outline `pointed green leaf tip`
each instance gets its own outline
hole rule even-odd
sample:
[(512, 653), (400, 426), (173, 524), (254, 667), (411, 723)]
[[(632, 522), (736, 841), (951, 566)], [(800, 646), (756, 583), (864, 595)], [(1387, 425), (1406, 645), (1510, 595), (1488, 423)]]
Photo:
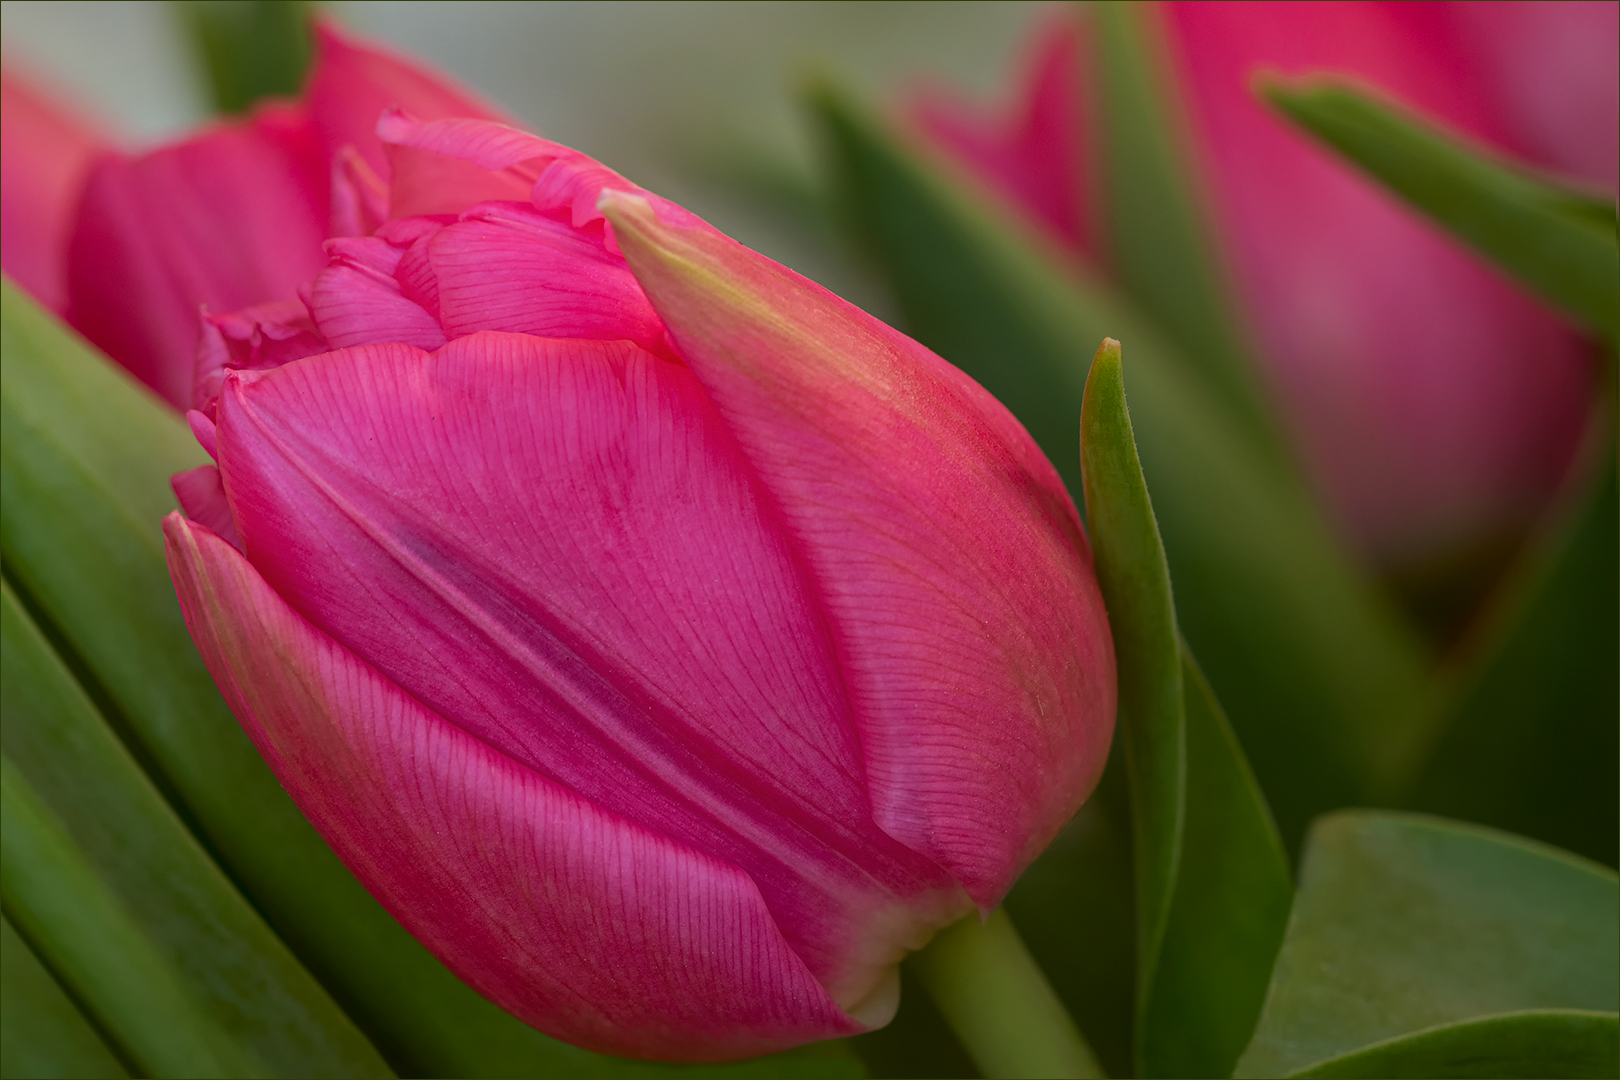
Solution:
[(1384, 103), (1345, 82), (1316, 78), (1294, 82), (1266, 76), (1257, 82), (1256, 92), (1286, 119), (1316, 137), (1539, 294), (1612, 340), (1620, 340), (1620, 273), (1615, 210), (1607, 195), (1600, 198), (1501, 160), (1421, 118)]
[(1120, 344), (1106, 338), (1096, 355), (1087, 380), (1081, 423), (1082, 473), (1098, 573), (1114, 636), (1120, 687), (1120, 727), (1130, 784), (1137, 873), (1137, 961), (1135, 1045), (1139, 1076), (1228, 1076), (1254, 1029), (1292, 902), (1292, 886), (1283, 847), (1264, 798), (1213, 693), (1178, 634), (1168, 566), (1136, 448), (1126, 401)]

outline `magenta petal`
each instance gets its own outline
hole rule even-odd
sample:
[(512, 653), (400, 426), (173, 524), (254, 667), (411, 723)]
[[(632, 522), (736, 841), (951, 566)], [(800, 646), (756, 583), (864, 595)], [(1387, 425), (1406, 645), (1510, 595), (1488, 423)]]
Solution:
[[(209, 529), (239, 551), (242, 546), (222, 484), (218, 467), (207, 465), (175, 475), (171, 480), (171, 486), (183, 511), (190, 520)], [(200, 426), (193, 423), (194, 432)]]
[(355, 148), (347, 145), (339, 150), (332, 162), (330, 235), (336, 237), (369, 236), (389, 219), (389, 187), (371, 168)]
[(394, 341), (431, 350), (447, 340), (437, 318), (405, 295), (393, 273), (404, 252), (381, 238), (349, 238), (329, 242), (328, 249), (333, 262), (316, 277), (310, 295), (310, 311), (321, 333), (332, 349)]
[(219, 408), (220, 460), (250, 560), (282, 597), (429, 708), (498, 751), (605, 809), (739, 867), (754, 879), (784, 936), (840, 1005), (866, 1024), (884, 1023), (894, 1006), (894, 965), (969, 903), (937, 865), (897, 844), (871, 823), (858, 743), (828, 633), (772, 512), (690, 373), (621, 342), (564, 341), (480, 331), (431, 355), (398, 345), (346, 350), (229, 380)]
[(350, 39), (331, 19), (319, 19), (316, 24), (317, 57), (305, 98), (326, 159), (333, 161), (345, 146), (353, 146), (375, 174), (387, 177), (387, 165), (376, 128), (379, 115), (395, 106), (421, 118), (476, 117), (498, 120), (506, 118), (500, 110), (425, 67)]
[(6, 69), (0, 76), (0, 267), (43, 305), (60, 314), (67, 307), (66, 254), (78, 200), (93, 160), (104, 144), (91, 126)]
[(622, 259), (606, 252), (600, 239), (544, 215), (526, 203), (491, 203), (470, 210), (461, 221), (438, 232), (426, 248), (436, 280), (438, 310), (447, 337), (454, 338), (484, 329), (526, 333), (538, 336), (632, 341), (652, 352), (664, 350), (663, 326)]
[(1076, 251), (1091, 248), (1085, 216), (1085, 176), (1082, 151), (1086, 141), (1083, 91), (1088, 87), (1080, 72), (1081, 30), (1072, 10), (1053, 16), (1033, 40), (1024, 66), (1025, 84), (1003, 112), (988, 114), (947, 90), (933, 89), (914, 98), (907, 111), (914, 125), (955, 159), (963, 163), (1042, 228)]
[(89, 176), (68, 258), (70, 321), (92, 341), (179, 408), (192, 407), (199, 308), (230, 312), (289, 297), (322, 267), (321, 244), (327, 220), (325, 164), (319, 160), (300, 114), (278, 108), (261, 110), (251, 121), (216, 128), (189, 141), (140, 156), (108, 155)]
[(993, 905), (1089, 793), (1104, 763), (1113, 726), (1115, 690), (1111, 639), (1079, 519), (1055, 472), (1017, 422), (983, 389), (926, 349), (819, 287), (710, 229), (669, 228), (639, 197), (611, 196), (604, 202), (631, 266), (763, 483), (826, 606), (859, 729), (875, 818), (891, 835), (945, 865), (981, 905)]
[(685, 1060), (735, 1059), (857, 1031), (784, 942), (750, 877), (735, 867), (604, 811), (442, 719), (291, 610), (236, 550), (173, 514), (165, 522), (169, 562), (188, 627), (233, 711), (299, 807), (373, 895), (471, 986), (527, 1022), (566, 1041), (608, 1053)]

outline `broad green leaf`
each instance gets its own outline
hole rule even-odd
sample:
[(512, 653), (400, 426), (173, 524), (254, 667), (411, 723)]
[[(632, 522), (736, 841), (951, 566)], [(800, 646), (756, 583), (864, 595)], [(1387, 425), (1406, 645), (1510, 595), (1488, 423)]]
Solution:
[(130, 1075), (89, 1022), (6, 919), (0, 917), (0, 1078), (121, 1078)]
[(1256, 440), (1282, 457), (1273, 420), (1266, 407), (1233, 314), (1235, 308), (1228, 283), (1219, 270), (1206, 209), (1200, 202), (1193, 156), (1187, 143), (1185, 118), (1180, 114), (1172, 66), (1166, 57), (1158, 10), (1148, 5), (1108, 0), (1090, 6), (1096, 30), (1094, 49), (1099, 85), (1100, 145), (1095, 149), (1105, 188), (1109, 265), (1121, 289), (1164, 333)]
[(111, 731), (4, 583), (0, 583), (0, 635), (4, 642), (0, 689), (8, 786), (3, 893), (6, 912), (79, 999), (90, 1004), (104, 1028), (148, 1074), (169, 1075), (210, 1066), (219, 1075), (392, 1076), (382, 1058), (212, 862)]
[[(659, 1076), (681, 1068), (623, 1061), (568, 1046), (530, 1029), (468, 989), (401, 928), (350, 875), (293, 805), (228, 711), (187, 634), (165, 565), (159, 520), (174, 507), (168, 476), (206, 462), (182, 419), (7, 283), (0, 298), (0, 479), (3, 488), (0, 547), (9, 581), (18, 586), (64, 658), (179, 812), (284, 940), (402, 1074), (470, 1077)], [(859, 1062), (842, 1043), (707, 1071), (713, 1075), (859, 1075)]]
[(1620, 1018), (1617, 1014), (1575, 1010), (1528, 1010), (1446, 1025), (1396, 1039), (1318, 1064), (1294, 1076), (1317, 1078), (1378, 1078), (1385, 1080), (1464, 1077), (1485, 1078), (1611, 1078), (1620, 1073)]
[(1292, 893), (1286, 858), (1266, 804), (1209, 686), (1177, 632), (1169, 572), (1132, 431), (1119, 343), (1105, 339), (1090, 369), (1082, 414), (1080, 448), (1097, 570), (1113, 631), (1120, 686), (1120, 733), (1131, 783), (1135, 846), (1138, 943), (1136, 1045), (1140, 1076), (1227, 1076), (1254, 1029), (1287, 920)]
[(1259, 91), (1282, 115), (1327, 144), (1432, 219), (1556, 305), (1613, 340), (1620, 338), (1620, 258), (1617, 254), (1616, 217), (1611, 195), (1593, 196), (1528, 171), (1468, 143), (1423, 118), (1337, 79), (1313, 78), (1297, 81), (1267, 80)]
[(1408, 719), (1424, 685), (1426, 660), (1416, 637), (1341, 549), (1300, 484), (1257, 447), (1165, 339), (1107, 287), (1086, 277), (958, 178), (947, 163), (925, 158), (828, 90), (815, 100), (842, 202), (897, 293), (908, 331), (984, 385), (1024, 423), (1077, 495), (1082, 490), (1074, 446), (1091, 352), (1104, 336), (1123, 340), (1132, 357), (1126, 377), (1139, 448), (1173, 580), (1178, 621), (1236, 729), (1288, 843), (1297, 844), (1310, 817), (1326, 809), (1362, 801), (1402, 768), (1423, 737)]
[(1510, 582), (1469, 663), (1456, 672), (1439, 704), (1444, 719), (1443, 736), (1408, 799), (1415, 808), (1475, 821), (1547, 841), (1614, 866), (1620, 854), (1620, 777), (1616, 768), (1620, 688), (1614, 675), (1620, 648), (1620, 507), (1610, 426), (1604, 422), (1597, 473), (1590, 487), (1532, 548), (1518, 574)]
[(307, 0), (182, 0), (171, 5), (191, 36), (201, 57), (215, 107), (224, 113), (245, 113), (261, 98), (293, 96), (300, 90), (311, 58), (310, 20), (316, 6)]
[(1614, 872), (1566, 852), (1488, 829), (1421, 815), (1349, 810), (1324, 817), (1314, 825), (1305, 853), (1299, 892), (1256, 1035), (1238, 1064), (1238, 1076), (1285, 1076), (1426, 1029), (1523, 1010), (1569, 1009), (1614, 1012), (1620, 1002), (1620, 943), (1616, 936), (1620, 894)]

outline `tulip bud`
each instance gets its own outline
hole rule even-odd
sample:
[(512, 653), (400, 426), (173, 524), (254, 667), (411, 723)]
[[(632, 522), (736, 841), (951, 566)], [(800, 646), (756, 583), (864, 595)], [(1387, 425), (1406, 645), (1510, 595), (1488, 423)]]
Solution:
[(693, 1060), (734, 1059), (880, 1026), (894, 1014), (899, 959), (975, 907), (988, 912), (1090, 792), (1105, 761), (1116, 703), (1112, 646), (1084, 532), (1057, 475), (1021, 427), (983, 389), (915, 342), (576, 152), (486, 120), (415, 121), (395, 112), (378, 128), (389, 145), (391, 218), (372, 234), (327, 242), (327, 266), (306, 291), (307, 322), (266, 308), (213, 322), (192, 424), (217, 464), (175, 479), (186, 513), (165, 521), (171, 569), (191, 633), (233, 710), (293, 798), (374, 896), (469, 984), (535, 1027), (584, 1047), (631, 1056)]

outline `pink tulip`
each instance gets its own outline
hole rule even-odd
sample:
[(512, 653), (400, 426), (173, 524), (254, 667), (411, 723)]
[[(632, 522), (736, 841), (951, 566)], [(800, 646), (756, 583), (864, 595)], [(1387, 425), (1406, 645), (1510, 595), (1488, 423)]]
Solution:
[[(1513, 156), (1614, 190), (1616, 175), (1617, 6), (1613, 3), (1228, 3), (1168, 3), (1158, 10), (1200, 161), (1212, 187), (1217, 221), (1271, 386), (1310, 471), (1351, 536), (1375, 559), (1401, 564), (1514, 532), (1545, 504), (1571, 459), (1590, 398), (1592, 375), (1584, 343), (1544, 307), (1349, 166), (1270, 113), (1250, 93), (1256, 71), (1348, 74)], [(1049, 193), (1066, 176), (1081, 177), (1082, 131), (1047, 120), (1073, 106), (1082, 83), (1075, 28), (1049, 27), (1019, 104), (1005, 117), (983, 115), (937, 94), (913, 104), (911, 117), (924, 132), (1070, 247), (1107, 260), (1077, 221), (1089, 196), (1076, 183), (1064, 202)]]
[(231, 707), (293, 798), (371, 893), (470, 985), (537, 1028), (590, 1049), (660, 1059), (725, 1060), (883, 1025), (898, 1003), (897, 962), (965, 912), (990, 910), (1091, 790), (1106, 758), (1115, 705), (1112, 646), (1082, 526), (1055, 472), (1014, 419), (980, 387), (917, 343), (574, 151), (484, 119), (415, 120), (395, 109), (380, 122), (389, 174), (380, 226), (326, 242), (324, 266), (300, 297), (207, 320), (191, 424), (216, 463), (175, 479), (186, 514), (165, 521), (170, 566), (190, 631)]
[(7, 70), (0, 77), (0, 196), (0, 262), (4, 271), (48, 309), (61, 314), (67, 307), (66, 252), (80, 193), (91, 165), (104, 143), (94, 127)]
[(309, 84), (299, 102), (264, 104), (248, 119), (215, 124), (183, 142), (136, 154), (95, 145), (8, 73), (5, 94), (5, 270), (103, 350), (181, 410), (192, 402), (199, 307), (230, 312), (286, 298), (322, 268), (321, 242), (328, 236), (352, 234), (368, 207), (362, 180), (385, 170), (382, 145), (373, 131), (378, 113), (397, 104), (421, 116), (500, 116), (470, 95), (396, 58), (350, 41), (324, 21), (317, 26), (317, 59)]

